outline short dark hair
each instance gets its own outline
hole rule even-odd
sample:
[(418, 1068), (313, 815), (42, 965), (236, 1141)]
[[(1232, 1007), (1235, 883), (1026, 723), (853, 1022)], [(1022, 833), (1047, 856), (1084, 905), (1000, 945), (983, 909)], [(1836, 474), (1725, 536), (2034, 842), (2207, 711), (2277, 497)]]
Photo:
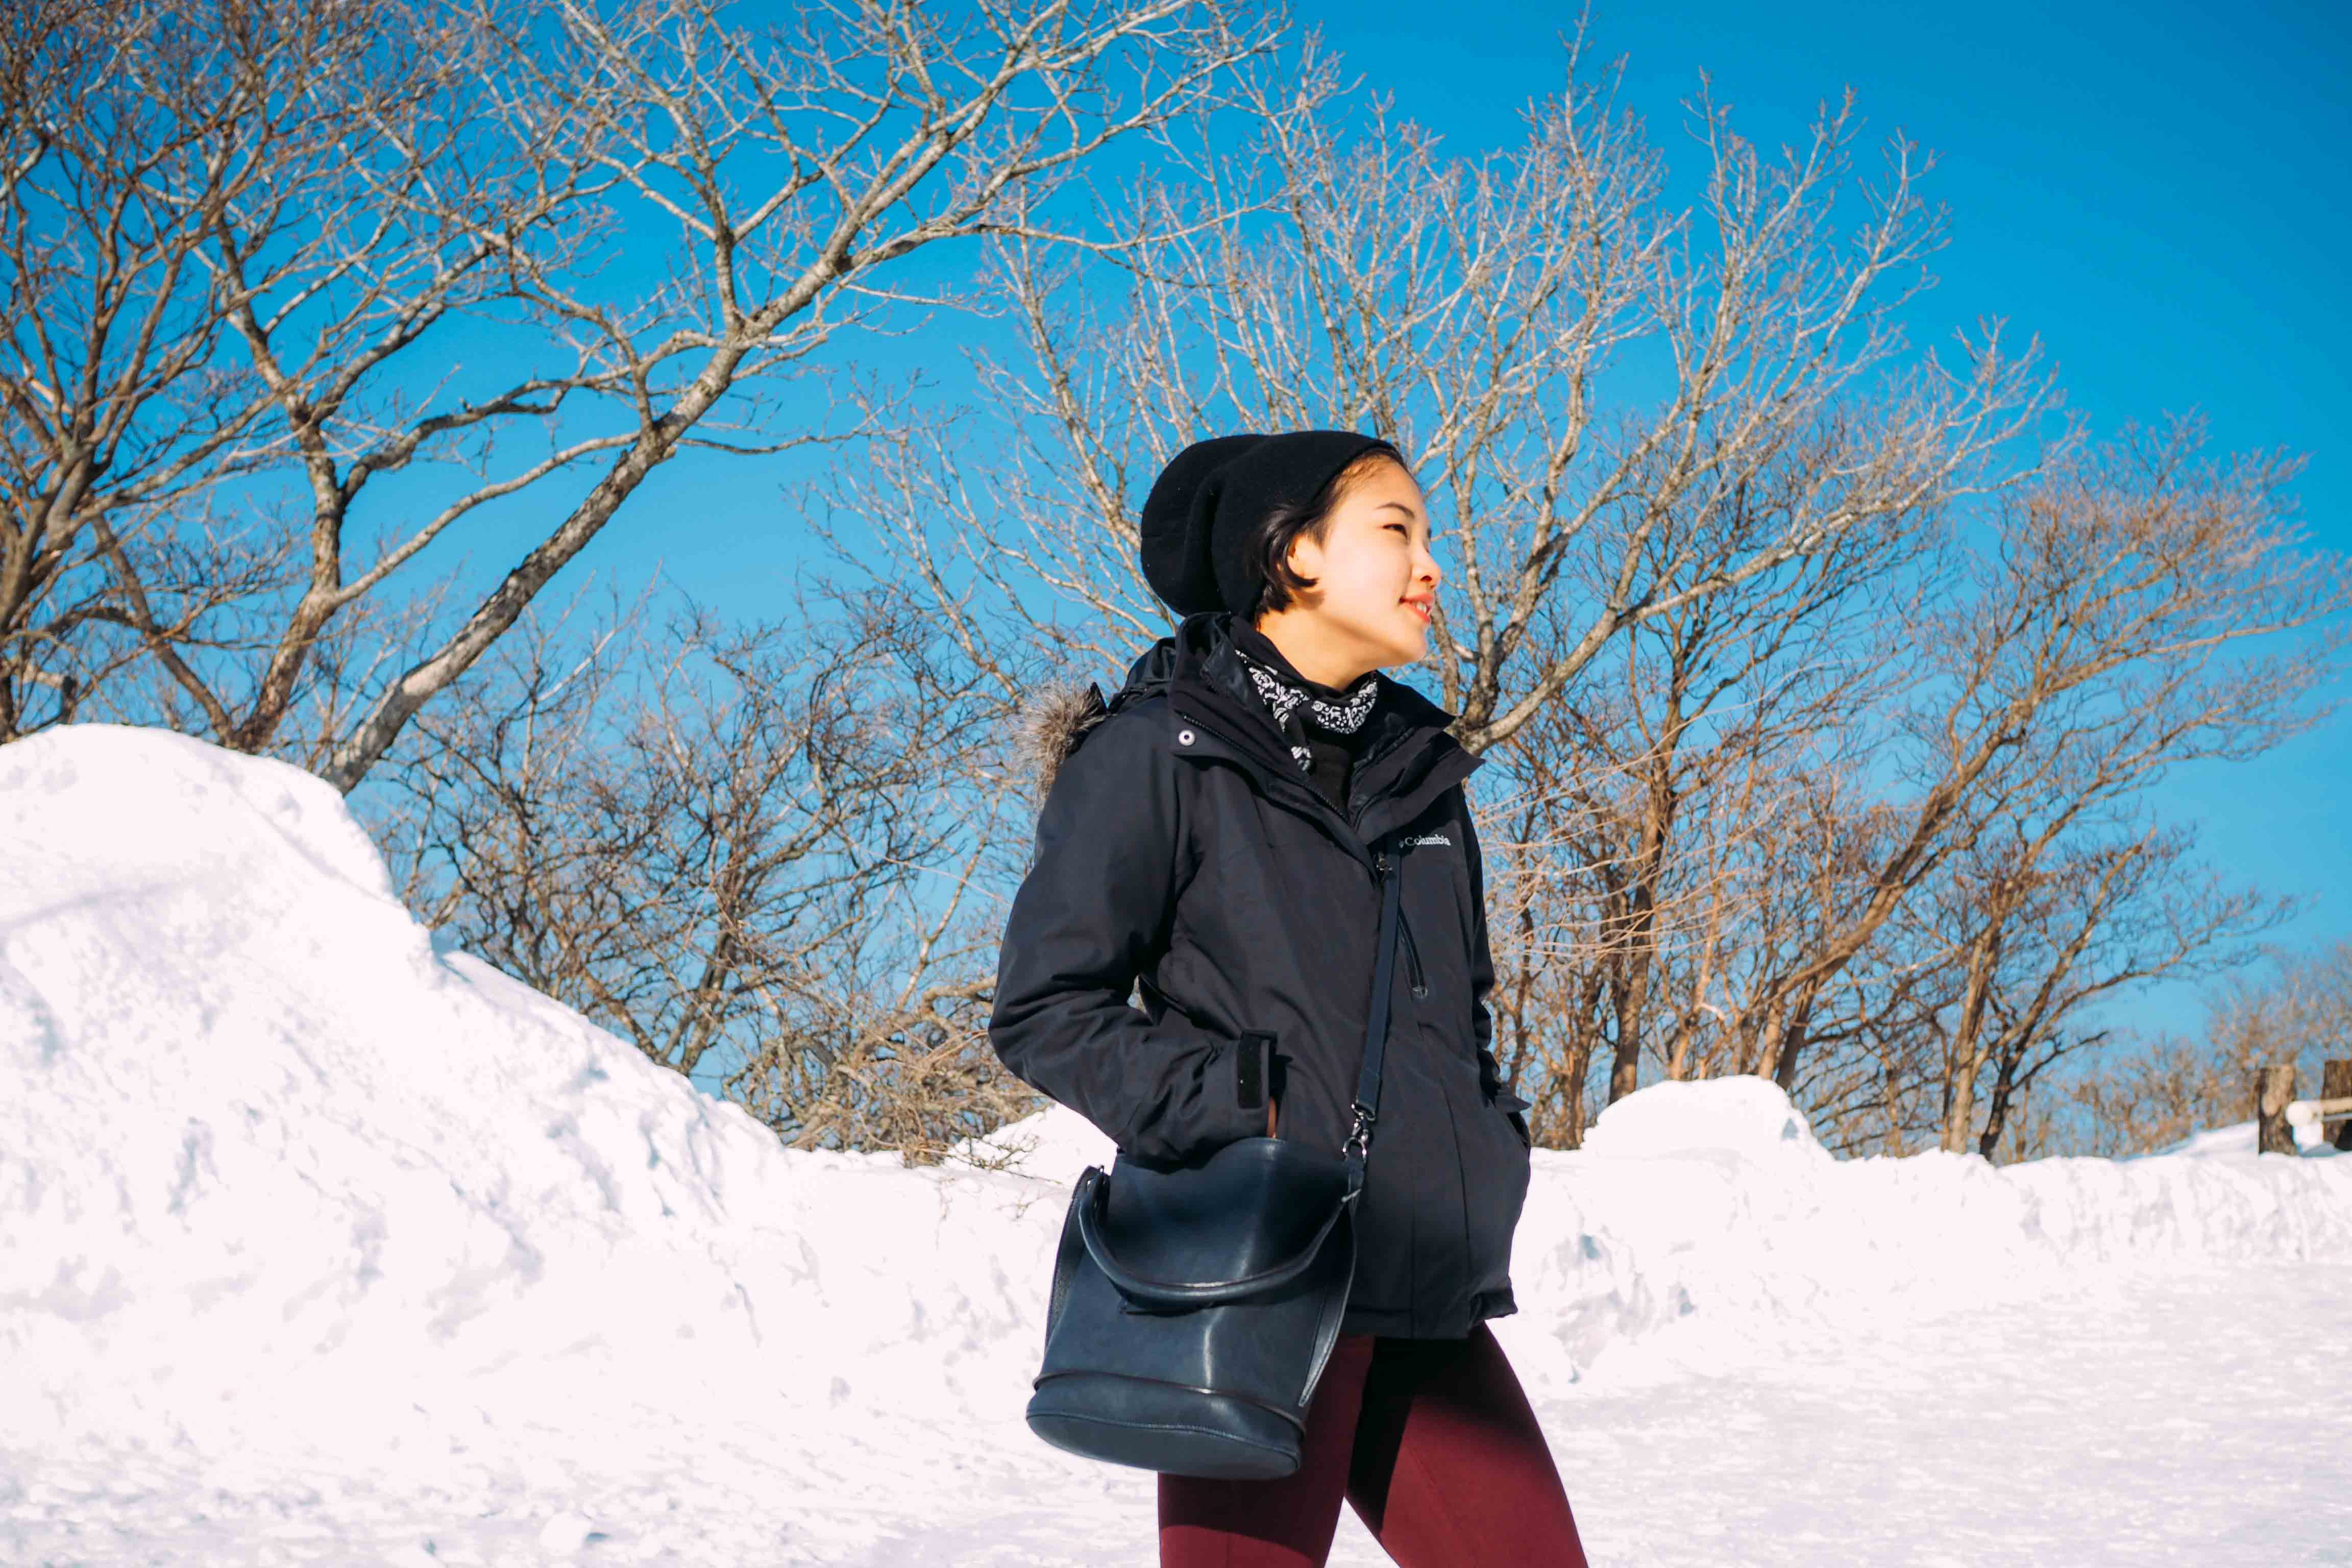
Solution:
[(1388, 441), (1377, 441), (1367, 447), (1330, 478), (1307, 500), (1277, 505), (1261, 521), (1253, 547), (1260, 566), (1258, 589), (1245, 618), (1253, 622), (1261, 615), (1287, 608), (1298, 592), (1315, 587), (1315, 580), (1301, 576), (1290, 567), (1287, 557), (1294, 542), (1303, 534), (1322, 543), (1331, 514), (1349, 485), (1379, 461), (1390, 461), (1411, 473), (1399, 449)]

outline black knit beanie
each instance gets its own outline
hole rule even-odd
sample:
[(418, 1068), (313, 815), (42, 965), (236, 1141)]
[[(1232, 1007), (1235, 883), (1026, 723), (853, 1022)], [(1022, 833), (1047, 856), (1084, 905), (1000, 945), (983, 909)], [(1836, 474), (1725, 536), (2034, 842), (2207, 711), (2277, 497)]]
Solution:
[(1379, 438), (1348, 431), (1307, 430), (1274, 434), (1249, 433), (1209, 438), (1183, 448), (1161, 471), (1144, 503), (1140, 522), (1140, 554), (1145, 574), (1155, 592), (1181, 616), (1222, 609), (1245, 614), (1255, 604), (1263, 574), (1252, 542), (1266, 517), (1279, 506), (1304, 504)]

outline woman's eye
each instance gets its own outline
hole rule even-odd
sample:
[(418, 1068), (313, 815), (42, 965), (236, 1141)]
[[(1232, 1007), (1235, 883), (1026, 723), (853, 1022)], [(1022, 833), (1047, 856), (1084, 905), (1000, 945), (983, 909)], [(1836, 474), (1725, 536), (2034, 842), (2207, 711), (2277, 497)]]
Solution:
[(1408, 526), (1401, 523), (1391, 523), (1383, 526), (1389, 529), (1409, 537), (1410, 531)]

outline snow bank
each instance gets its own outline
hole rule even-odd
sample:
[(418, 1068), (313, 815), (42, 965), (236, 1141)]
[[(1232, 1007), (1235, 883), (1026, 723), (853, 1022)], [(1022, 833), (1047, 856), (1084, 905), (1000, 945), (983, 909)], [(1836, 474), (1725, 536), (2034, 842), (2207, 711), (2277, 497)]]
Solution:
[(1787, 1097), (1762, 1079), (1654, 1085), (1602, 1112), (1579, 1153), (1537, 1153), (1537, 1175), (1514, 1255), (1521, 1306), (1540, 1324), (1541, 1371), (1568, 1379), (1598, 1363), (1636, 1372), (1769, 1355), (1786, 1343), (1874, 1319), (1969, 1310), (2084, 1286), (2120, 1288), (2147, 1272), (2352, 1259), (2352, 1161), (2257, 1159), (2252, 1149), (2209, 1140), (2192, 1152), (2119, 1161), (2064, 1157), (1997, 1168), (1976, 1156), (1938, 1153), (1838, 1161), (1822, 1149)]
[[(787, 1153), (741, 1110), (712, 1101), (551, 1001), (432, 941), (392, 897), (380, 862), (332, 790), (300, 772), (159, 732), (84, 725), (0, 748), (0, 1447), (114, 1437), (218, 1456), (365, 1442), (382, 1464), (446, 1465), (493, 1427), (607, 1441), (653, 1409), (697, 1434), (785, 1418), (803, 1436), (860, 1420), (1000, 1421), (1018, 1415), (1039, 1343), (1048, 1261), (1069, 1177), (1109, 1149), (1085, 1122), (1056, 1110), (998, 1133), (992, 1147), (1027, 1150), (1022, 1173), (901, 1169), (893, 1158)], [(2352, 1162), (2210, 1154), (1990, 1167), (1971, 1157), (1833, 1161), (1771, 1085), (1745, 1080), (1648, 1089), (1607, 1111), (1580, 1154), (1540, 1153), (1514, 1266), (1522, 1313), (1504, 1327), (1514, 1354), (1538, 1384), (1612, 1367), (1636, 1376), (1821, 1332), (1862, 1315), (1948, 1310), (2132, 1271), (2352, 1257)]]
[(1028, 1348), (1047, 1215), (1024, 1213), (1034, 1182), (905, 1173), (894, 1158), (787, 1154), (741, 1110), (711, 1100), (564, 1008), (462, 953), (441, 953), (392, 896), (381, 862), (333, 790), (304, 773), (164, 733), (87, 725), (0, 748), (0, 1441), (112, 1428), (171, 1434), (207, 1448), (236, 1439), (344, 1436), (373, 1421), (384, 1439), (479, 1408), (622, 1411), (641, 1401), (733, 1409), (748, 1395), (809, 1405), (955, 1400), (973, 1366), (996, 1401)]
[(1775, 1084), (1760, 1079), (1741, 1078), (1699, 1083), (1664, 1082), (1605, 1109), (1587, 1133), (1581, 1153), (1604, 1158), (1697, 1152), (1727, 1154), (1749, 1163), (1811, 1167), (1824, 1154), (1807, 1121)]

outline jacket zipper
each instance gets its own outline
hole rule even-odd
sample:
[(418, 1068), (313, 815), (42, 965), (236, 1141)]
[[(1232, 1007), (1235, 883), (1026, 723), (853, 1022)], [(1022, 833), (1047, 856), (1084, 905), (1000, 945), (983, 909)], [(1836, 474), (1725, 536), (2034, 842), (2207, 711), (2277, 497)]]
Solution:
[(1401, 906), (1399, 911), (1399, 928), (1403, 940), (1407, 958), (1411, 994), (1417, 999), (1426, 997), (1428, 991), (1417, 948), (1408, 921)]
[[(1398, 911), (1399, 932), (1406, 952), (1411, 994), (1417, 999), (1426, 997), (1428, 990), (1416, 943), (1412, 933), (1409, 921), (1400, 901)], [(1375, 855), (1376, 889), (1391, 875), (1401, 875), (1401, 866), (1384, 850)]]

